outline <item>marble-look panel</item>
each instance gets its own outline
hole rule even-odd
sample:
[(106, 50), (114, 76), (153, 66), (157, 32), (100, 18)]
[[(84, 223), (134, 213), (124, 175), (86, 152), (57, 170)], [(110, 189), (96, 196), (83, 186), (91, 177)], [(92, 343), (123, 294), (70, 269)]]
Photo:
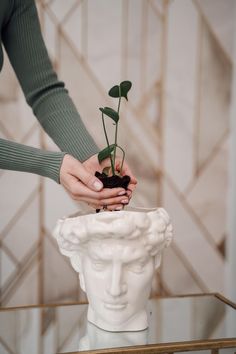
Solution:
[(20, 338), (16, 341), (17, 349), (16, 347), (16, 352), (20, 354), (24, 354), (28, 353), (33, 354), (38, 354), (38, 348), (36, 344), (38, 341), (40, 330), (41, 332), (40, 323), (41, 311), (38, 309), (34, 309), (34, 310), (27, 314), (23, 311), (18, 313), (16, 317), (15, 325), (16, 329), (16, 333), (19, 333), (19, 328), (23, 331), (24, 329), (24, 335), (20, 336)]
[(164, 10), (163, 8), (164, 6), (163, 7), (164, 3), (163, 0), (151, 0), (151, 2), (156, 8), (159, 12), (161, 14), (163, 14)]
[(160, 192), (159, 177), (158, 170), (159, 172), (160, 163), (158, 145), (158, 137), (155, 130), (147, 122), (148, 116), (145, 123), (145, 115), (142, 115), (143, 112), (138, 111), (134, 112), (128, 109), (127, 110), (124, 118), (122, 121), (121, 119), (119, 137), (120, 145), (126, 150), (126, 159), (138, 179), (138, 184), (132, 202), (137, 205), (149, 207), (152, 206), (156, 206), (158, 202)]
[(44, 224), (46, 228), (50, 233), (54, 228), (57, 220), (62, 217), (68, 215), (75, 213), (79, 209), (79, 204), (72, 200), (72, 199), (66, 191), (62, 186), (54, 182), (53, 180), (44, 178)]
[[(141, 168), (145, 170), (145, 165), (148, 165), (146, 173), (148, 173), (148, 170), (157, 170), (160, 164), (159, 156), (158, 151), (158, 136), (156, 130), (152, 129), (151, 124), (145, 124), (145, 115), (142, 120), (138, 111), (137, 112), (127, 111), (126, 118), (123, 125), (121, 127), (121, 133), (120, 131), (121, 140), (125, 140), (128, 145), (127, 154), (129, 154), (129, 148), (131, 151), (135, 148), (136, 159), (142, 160), (142, 164)], [(137, 171), (139, 170), (139, 166), (136, 165)], [(132, 157), (135, 159), (135, 156)]]
[(130, 206), (147, 207), (145, 208), (155, 207), (159, 206), (158, 200), (160, 199), (160, 187), (156, 179), (154, 171), (149, 170), (145, 176), (145, 169), (142, 171), (138, 171), (135, 176), (138, 176), (138, 184), (130, 202), (129, 205)]
[(205, 167), (201, 172), (201, 173), (195, 181), (192, 188), (186, 196), (186, 199), (198, 217), (204, 225), (210, 234), (213, 240), (219, 245), (225, 237), (227, 232), (226, 228), (227, 222), (226, 223), (227, 213), (228, 173), (228, 145), (226, 142), (214, 157)]
[(19, 306), (31, 305), (38, 304), (39, 302), (39, 287), (38, 274), (39, 270), (38, 267), (38, 263), (35, 261), (28, 270), (28, 272), (23, 275), (23, 276), (18, 283), (14, 290), (2, 305), (10, 307)]
[(153, 130), (158, 131), (158, 123), (160, 119), (160, 115), (161, 99), (160, 95), (156, 92), (155, 91), (155, 95), (151, 96), (150, 97), (146, 99), (145, 105), (145, 109), (148, 117), (151, 124), (150, 124), (153, 128)]
[(107, 98), (106, 90), (103, 89), (94, 74), (90, 69), (85, 62), (78, 60), (78, 58), (70, 46), (66, 39), (61, 38), (61, 59), (60, 76), (65, 82), (81, 116), (87, 128), (98, 144), (104, 145), (104, 137), (101, 120), (101, 114), (98, 107), (108, 106), (112, 106), (112, 101)]
[(161, 310), (162, 312), (161, 316), (162, 320), (162, 342), (166, 343), (171, 342), (178, 342), (180, 337), (182, 341), (186, 341), (191, 337), (191, 326), (180, 326), (182, 325), (177, 326), (173, 318), (184, 318), (185, 323), (191, 323), (191, 299), (186, 298), (184, 302), (180, 299), (175, 299), (175, 303), (168, 303), (163, 302)]
[(31, 108), (27, 104), (24, 97), (22, 92), (20, 90), (18, 95), (17, 100), (13, 101), (5, 102), (1, 104), (1, 110), (0, 121), (4, 128), (3, 134), (5, 131), (9, 133), (5, 137), (16, 142), (20, 143), (31, 129), (37, 120), (33, 114)]
[(12, 101), (16, 100), (18, 94), (19, 88), (16, 77), (12, 68), (10, 62), (6, 53), (4, 49), (3, 50), (4, 59), (3, 66), (1, 71), (0, 80), (0, 101), (2, 106), (2, 102), (7, 101)]
[(52, 322), (48, 325), (47, 329), (44, 333), (42, 341), (43, 352), (46, 353), (55, 353), (57, 352), (56, 345), (57, 341), (56, 334), (57, 336), (56, 329), (56, 324)]
[(85, 6), (87, 7), (86, 3), (82, 1), (78, 5), (78, 6), (74, 8), (72, 13), (70, 17), (62, 24), (62, 29), (73, 44), (74, 48), (78, 51), (78, 54), (83, 56), (86, 57), (87, 55), (87, 25), (88, 15), (86, 11), (85, 13)]
[[(18, 106), (14, 103), (16, 102), (7, 102), (1, 103), (1, 114), (0, 118), (1, 124), (3, 128), (2, 129), (3, 134), (5, 134), (5, 138), (17, 141), (19, 139), (19, 131), (18, 133), (19, 125), (19, 121), (20, 119), (16, 120), (16, 119), (18, 112)], [(21, 134), (20, 134), (21, 137), (23, 135)]]
[(76, 308), (76, 313), (73, 308), (65, 307), (61, 307), (57, 309), (57, 316), (58, 322), (57, 320), (58, 342), (58, 348), (62, 352), (73, 351), (78, 345), (78, 338), (82, 337), (81, 333), (85, 333), (86, 321), (81, 321), (81, 318), (84, 318), (84, 311), (87, 311), (85, 307), (81, 306), (80, 308)]
[(99, 2), (92, 0), (88, 0), (88, 64), (91, 69), (104, 88), (109, 88), (121, 80), (121, 64), (120, 66), (122, 22), (121, 20), (122, 10), (122, 1), (112, 0), (109, 1), (105, 0), (100, 0)]
[[(145, 60), (145, 51), (142, 32), (143, 31), (142, 27), (143, 27), (142, 21), (144, 21), (143, 17), (143, 6), (144, 2), (141, 0), (130, 0), (128, 9), (127, 18), (127, 37), (123, 39), (126, 40), (127, 52), (125, 59), (125, 69), (127, 73), (127, 77), (133, 84), (133, 88), (129, 95), (131, 100), (134, 104), (138, 104), (140, 102), (145, 86), (143, 80), (142, 74), (142, 65), (144, 64), (143, 60)], [(145, 71), (148, 68), (143, 68)]]
[(42, 129), (38, 122), (36, 121), (28, 132), (25, 134), (23, 142), (24, 144), (37, 148), (42, 149), (41, 136)]
[(201, 225), (200, 220), (197, 221), (190, 207), (181, 195), (175, 191), (168, 181), (163, 182), (164, 194), (164, 201), (163, 205), (171, 216), (172, 222), (175, 232), (175, 242), (176, 244), (191, 267), (190, 270), (195, 272), (197, 277), (203, 285), (206, 290), (212, 292), (222, 292), (224, 288), (224, 262), (223, 258), (217, 249), (213, 240), (209, 239)]
[(68, 1), (60, 0), (55, 0), (57, 1), (52, 1), (48, 4), (53, 13), (59, 22), (61, 22), (66, 15), (70, 10), (73, 5), (78, 1), (76, 0), (66, 0)]
[(166, 287), (168, 292), (173, 294), (180, 295), (185, 293), (189, 294), (193, 293), (200, 293), (205, 290), (201, 288), (201, 284), (199, 285), (196, 279), (194, 279), (189, 270), (183, 261), (182, 256), (175, 252), (174, 246), (170, 246), (163, 255), (162, 263), (161, 268), (161, 275), (164, 282), (164, 287)]
[[(222, 324), (225, 310), (225, 307), (223, 303), (219, 303), (216, 299), (206, 297), (203, 302), (199, 302), (199, 299), (192, 297), (192, 329), (191, 338), (212, 338), (215, 331), (219, 324)], [(224, 338), (225, 333), (221, 333), (221, 336), (213, 338)], [(202, 319), (204, 318), (204, 324)]]
[(8, 280), (10, 276), (12, 276), (16, 270), (16, 265), (12, 260), (6, 253), (3, 249), (0, 249), (0, 287), (3, 287)]
[[(4, 339), (4, 341), (9, 349), (14, 353), (16, 349), (15, 347), (15, 343), (14, 338), (16, 338), (17, 331), (16, 328), (16, 317), (14, 312), (7, 311), (1, 313), (1, 318), (3, 322), (5, 325), (1, 327), (1, 332)], [(4, 349), (0, 344), (0, 353), (3, 354), (9, 354), (9, 350)]]
[(9, 352), (4, 346), (3, 348), (3, 344), (0, 343), (0, 352), (3, 354), (8, 354)]
[(222, 139), (226, 134), (229, 128), (229, 116), (230, 98), (232, 69), (232, 65), (226, 56), (222, 51), (214, 37), (213, 37), (206, 24), (202, 21), (201, 56), (201, 71), (199, 77), (200, 100), (199, 105), (199, 115), (197, 123), (197, 164), (196, 168), (200, 168), (204, 162), (208, 159), (215, 147), (218, 146)]
[(43, 13), (42, 26), (43, 32), (43, 36), (50, 58), (54, 63), (59, 59), (57, 56), (58, 52), (57, 47), (58, 43), (57, 38), (58, 35), (56, 26), (52, 20), (51, 15), (47, 10)]
[(62, 256), (59, 252), (56, 244), (53, 239), (50, 240), (47, 236), (43, 238), (44, 240), (43, 263), (45, 271), (43, 275), (44, 281), (44, 290), (43, 299), (44, 303), (57, 303), (65, 301), (76, 301), (78, 298), (79, 288), (79, 284), (78, 275), (72, 268), (70, 263), (67, 258)]
[(194, 129), (196, 86), (195, 81), (197, 73), (197, 68), (198, 46), (198, 15), (196, 9), (191, 1), (185, 0), (180, 0), (177, 2), (171, 2), (169, 8), (167, 49), (168, 57), (167, 61), (165, 91), (165, 111), (164, 134), (165, 168), (167, 172), (174, 180), (178, 188), (182, 191), (191, 180), (193, 173), (194, 163), (193, 159), (194, 155)]
[(229, 57), (233, 60), (233, 34), (234, 26), (235, 0), (228, 0), (224, 1), (220, 0), (196, 0), (200, 8), (207, 20), (213, 31), (217, 37), (220, 42), (220, 44), (224, 49)]
[(18, 220), (14, 223), (2, 242), (13, 254), (16, 259), (17, 259), (19, 263), (28, 255), (30, 255), (31, 249), (35, 246), (38, 241), (39, 237), (39, 231), (40, 227), (39, 220), (39, 199), (37, 194), (30, 204), (26, 207), (21, 216)]
[(149, 4), (148, 8), (147, 19), (147, 32), (146, 39), (144, 36), (144, 44), (146, 47), (145, 53), (146, 61), (146, 67), (140, 68), (143, 72), (142, 76), (146, 75), (145, 82), (146, 86), (143, 85), (143, 89), (147, 89), (151, 87), (158, 81), (161, 79), (162, 61), (162, 56), (164, 61), (166, 59), (165, 54), (161, 51), (163, 51), (162, 42), (163, 31), (162, 21), (160, 17), (154, 12), (153, 8)]
[(25, 173), (13, 171), (4, 171), (1, 177), (0, 190), (0, 196), (1, 194), (0, 203), (0, 211), (1, 209), (0, 218), (0, 231), (3, 231), (4, 229), (17, 212), (22, 206), (22, 205), (38, 187), (39, 176), (34, 175), (29, 173)]

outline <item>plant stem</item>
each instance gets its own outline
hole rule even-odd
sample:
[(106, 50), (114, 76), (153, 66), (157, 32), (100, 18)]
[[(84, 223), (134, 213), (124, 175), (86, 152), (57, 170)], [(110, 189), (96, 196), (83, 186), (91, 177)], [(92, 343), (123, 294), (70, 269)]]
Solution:
[(118, 145), (116, 146), (123, 152), (123, 156), (121, 165), (120, 170), (120, 176), (122, 173), (123, 165), (125, 157), (125, 151), (122, 149), (124, 148), (122, 148)]
[[(116, 123), (115, 136), (115, 146), (114, 150), (113, 163), (115, 167), (116, 151), (117, 144), (118, 128), (118, 122)], [(119, 99), (117, 113), (119, 114), (121, 99), (121, 89), (119, 85)], [(123, 166), (123, 163), (122, 164)]]
[[(104, 131), (107, 144), (107, 145), (110, 150), (110, 146), (106, 130), (104, 118), (104, 114), (102, 112), (102, 119), (103, 127)], [(111, 154), (108, 156), (110, 157), (112, 172), (113, 175), (115, 175), (115, 170), (114, 165)]]

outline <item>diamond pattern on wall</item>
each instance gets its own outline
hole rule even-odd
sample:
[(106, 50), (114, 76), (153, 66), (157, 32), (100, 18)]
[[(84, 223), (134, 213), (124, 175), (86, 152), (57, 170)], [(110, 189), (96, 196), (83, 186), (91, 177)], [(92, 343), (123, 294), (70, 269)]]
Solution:
[(197, 172), (211, 158), (217, 148), (218, 150), (229, 130), (229, 117), (230, 97), (232, 70), (232, 63), (226, 55), (220, 48), (218, 43), (209, 30), (204, 22), (201, 23), (200, 56), (199, 91), (199, 120), (197, 123), (197, 159), (196, 163)]
[[(123, 106), (120, 129), (120, 143), (127, 151), (127, 160), (138, 178), (139, 182), (132, 204), (143, 206), (164, 206), (172, 217), (175, 230), (175, 240), (172, 247), (164, 254), (163, 264), (155, 280), (152, 294), (175, 294), (211, 291), (224, 291), (223, 277), (225, 261), (220, 248), (227, 239), (226, 232), (227, 168), (229, 122), (228, 118), (232, 64), (211, 27), (201, 11), (201, 2), (185, 0), (177, 2), (162, 0), (37, 0), (45, 41), (57, 72), (64, 81), (86, 125), (100, 147), (105, 146), (98, 107), (115, 104), (107, 95), (107, 91), (111, 86), (124, 79), (130, 79), (134, 84), (127, 104)], [(75, 212), (80, 206), (69, 198), (61, 187), (50, 180), (16, 172), (0, 171), (0, 226), (3, 255), (1, 259), (2, 283), (2, 305), (14, 305), (64, 301), (71, 299), (83, 301), (85, 296), (77, 287), (77, 276), (68, 263), (58, 251), (51, 234), (57, 218)], [(0, 79), (11, 84), (9, 93), (5, 98), (0, 88), (0, 137), (51, 149), (57, 148), (42, 132), (27, 106), (17, 84), (6, 75)], [(11, 264), (5, 271), (6, 260)], [(67, 330), (73, 334), (73, 327)], [(54, 329), (52, 320), (52, 338)]]

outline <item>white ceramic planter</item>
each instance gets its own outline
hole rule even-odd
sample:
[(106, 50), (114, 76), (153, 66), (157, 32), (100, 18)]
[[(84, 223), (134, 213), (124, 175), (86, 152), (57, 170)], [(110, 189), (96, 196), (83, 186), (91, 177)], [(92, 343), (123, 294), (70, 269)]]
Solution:
[(148, 325), (147, 321), (146, 306), (150, 293), (153, 276), (161, 261), (161, 255), (164, 248), (168, 246), (172, 238), (172, 225), (166, 211), (161, 208), (150, 209), (136, 208), (127, 208), (126, 210), (114, 212), (106, 212), (83, 214), (61, 219), (57, 223), (54, 233), (62, 254), (69, 257), (73, 267), (79, 274), (81, 288), (86, 292), (89, 304), (88, 311), (88, 321), (103, 329), (110, 331), (136, 331), (145, 329)]

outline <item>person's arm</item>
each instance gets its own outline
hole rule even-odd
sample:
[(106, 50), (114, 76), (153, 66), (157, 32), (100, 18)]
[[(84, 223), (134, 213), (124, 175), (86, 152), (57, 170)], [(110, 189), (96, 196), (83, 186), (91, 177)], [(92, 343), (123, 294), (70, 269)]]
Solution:
[(54, 152), (46, 151), (32, 147), (10, 141), (2, 139), (0, 139), (0, 168), (2, 169), (33, 173), (39, 175), (44, 176), (50, 178), (58, 183), (60, 182), (59, 179), (62, 162), (66, 153), (62, 152)]
[[(5, 146), (0, 155), (0, 168), (10, 169), (35, 173), (52, 178), (63, 185), (75, 200), (91, 201), (91, 205), (111, 205), (110, 210), (114, 210), (118, 206), (122, 206), (123, 197), (119, 195), (125, 191), (121, 188), (116, 188), (112, 190), (103, 189), (100, 181), (94, 176), (95, 170), (88, 172), (88, 166), (94, 166), (97, 170), (99, 166), (96, 153), (98, 149), (81, 120), (79, 115), (66, 90), (63, 83), (58, 80), (50, 62), (41, 34), (36, 8), (33, 0), (12, 0), (13, 6), (9, 18), (2, 29), (2, 39), (12, 65), (15, 71), (25, 95), (27, 101), (43, 128), (64, 153), (48, 152), (5, 141), (1, 141), (2, 147)], [(87, 162), (84, 166), (80, 161)]]
[(103, 189), (102, 183), (94, 176), (93, 169), (101, 168), (99, 165), (96, 155), (94, 155), (85, 161), (84, 165), (72, 156), (62, 152), (51, 152), (38, 149), (2, 139), (0, 139), (0, 168), (10, 170), (33, 173), (50, 178), (63, 185), (73, 199), (79, 201), (83, 201), (89, 204), (95, 208), (101, 208), (105, 205), (109, 206), (108, 210), (118, 210), (122, 209), (123, 205), (128, 203), (129, 197), (125, 197), (126, 191), (122, 188), (115, 188), (111, 190), (105, 188)]
[(98, 148), (85, 127), (79, 115), (62, 82), (58, 80), (57, 76), (52, 67), (41, 33), (36, 7), (33, 0), (15, 0), (9, 19), (5, 24), (2, 30), (2, 39), (7, 53), (25, 95), (27, 101), (43, 128), (59, 147), (63, 151), (65, 151), (82, 162), (98, 152)]

